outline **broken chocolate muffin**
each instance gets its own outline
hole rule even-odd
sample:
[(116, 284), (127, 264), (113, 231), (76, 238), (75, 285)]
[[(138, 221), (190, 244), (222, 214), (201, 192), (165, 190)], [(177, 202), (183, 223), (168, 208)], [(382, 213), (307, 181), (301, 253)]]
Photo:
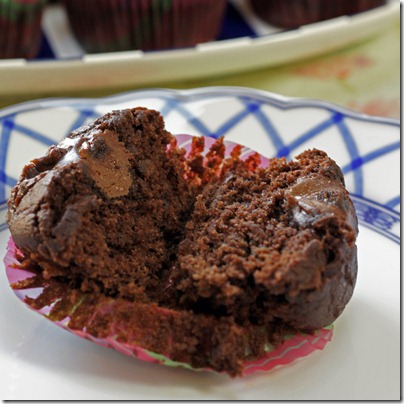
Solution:
[[(131, 330), (117, 338), (200, 368), (207, 367), (234, 375), (241, 374), (245, 359), (264, 355), (269, 344), (278, 345), (287, 333), (303, 331), (309, 332), (328, 325), (339, 316), (352, 296), (357, 274), (356, 238), (358, 230), (354, 207), (345, 188), (341, 170), (323, 151), (308, 150), (292, 161), (271, 159), (267, 168), (260, 167), (258, 154), (242, 161), (238, 145), (226, 159), (224, 142), (220, 138), (206, 154), (202, 138), (194, 138), (192, 151), (188, 155), (176, 146), (175, 137), (165, 130), (163, 120), (158, 112), (142, 108), (134, 108), (110, 113), (73, 132), (58, 145), (50, 148), (46, 154), (24, 167), (20, 180), (11, 194), (7, 219), (14, 242), (20, 252), (25, 267), (34, 267), (38, 277), (33, 281), (46, 287), (48, 299), (56, 300), (58, 291), (69, 291), (69, 304), (75, 311), (71, 316), (71, 327), (86, 330), (98, 338), (111, 332), (113, 322), (119, 321)], [(32, 305), (50, 304), (43, 297)], [(109, 307), (108, 311), (99, 311), (101, 303)], [(66, 305), (57, 316), (66, 316)]]

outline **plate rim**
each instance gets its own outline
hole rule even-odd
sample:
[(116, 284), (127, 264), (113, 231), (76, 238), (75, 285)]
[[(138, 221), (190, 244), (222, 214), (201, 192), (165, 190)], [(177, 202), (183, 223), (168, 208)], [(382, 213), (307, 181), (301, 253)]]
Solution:
[(8, 115), (29, 111), (35, 109), (43, 109), (51, 107), (68, 107), (80, 104), (98, 104), (102, 105), (115, 102), (123, 102), (130, 99), (132, 96), (146, 94), (144, 95), (166, 96), (179, 99), (188, 99), (199, 95), (206, 96), (212, 95), (225, 96), (256, 97), (276, 107), (283, 109), (290, 109), (304, 107), (312, 107), (340, 113), (354, 119), (376, 123), (400, 126), (400, 119), (366, 114), (358, 112), (333, 102), (309, 97), (300, 97), (286, 96), (270, 91), (240, 86), (209, 86), (185, 89), (177, 89), (161, 87), (154, 87), (124, 91), (105, 96), (95, 97), (49, 97), (36, 99), (14, 104), (0, 109), (0, 119), (4, 119)]
[[(132, 100), (151, 97), (173, 99), (183, 102), (192, 101), (192, 97), (205, 97), (210, 98), (221, 97), (248, 98), (280, 109), (287, 110), (303, 108), (313, 108), (341, 114), (345, 117), (364, 122), (387, 125), (400, 128), (400, 119), (373, 116), (358, 112), (331, 102), (313, 98), (299, 97), (290, 97), (263, 90), (237, 86), (209, 86), (200, 88), (180, 89), (161, 88), (157, 87), (132, 90), (100, 97), (51, 97), (23, 102), (0, 109), (0, 122), (8, 117), (31, 111), (68, 107), (78, 110), (91, 106), (104, 105), (113, 104), (123, 103)], [(400, 211), (395, 210), (379, 202), (351, 192), (353, 198), (361, 200), (368, 208), (372, 205), (379, 211), (388, 212), (394, 220), (401, 218)], [(389, 240), (400, 243), (401, 235), (390, 236), (383, 234)], [(372, 230), (380, 233), (379, 229), (371, 223), (364, 221)], [(0, 202), (0, 208), (3, 208), (7, 200)], [(0, 231), (6, 230), (1, 225)]]

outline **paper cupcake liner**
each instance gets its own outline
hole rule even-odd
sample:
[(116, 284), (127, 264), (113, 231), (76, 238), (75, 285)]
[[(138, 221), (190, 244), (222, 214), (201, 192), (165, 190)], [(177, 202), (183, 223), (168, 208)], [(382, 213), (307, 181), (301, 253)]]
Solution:
[[(61, 284), (44, 279), (38, 275), (39, 271), (26, 263), (10, 237), (4, 261), (7, 276), (15, 294), (32, 309), (61, 327), (78, 336), (143, 361), (157, 363), (172, 367), (183, 367), (196, 370), (211, 370), (192, 367), (188, 362), (166, 354), (170, 349), (172, 339), (182, 335), (183, 330), (175, 330), (170, 335), (172, 320), (182, 315), (180, 312), (160, 307), (121, 301), (103, 296), (88, 295), (78, 291), (70, 290)], [(258, 359), (252, 358), (246, 353), (242, 374), (247, 375), (260, 371), (269, 371), (279, 367), (294, 363), (298, 359), (305, 357), (317, 350), (322, 350), (332, 337), (333, 325), (318, 330), (311, 334), (301, 333), (286, 336), (278, 348), (265, 344), (265, 354)], [(253, 151), (225, 140), (225, 157), (239, 156), (249, 165), (268, 166), (269, 160)], [(189, 158), (212, 153), (211, 147), (217, 140), (205, 137), (205, 145), (198, 145), (190, 135), (176, 135), (178, 147), (185, 149)], [(126, 318), (122, 322), (122, 315), (126, 316), (130, 311), (132, 320), (147, 310), (146, 316), (150, 316), (152, 329), (143, 330), (141, 326), (129, 328)], [(138, 343), (149, 339), (157, 339), (162, 341), (167, 350), (163, 353), (154, 351), (150, 345)], [(103, 336), (94, 331), (93, 324), (101, 321), (107, 325)], [(223, 156), (218, 155), (210, 159), (210, 164), (217, 156), (217, 165), (223, 164)], [(211, 324), (217, 324), (223, 321), (215, 319)], [(256, 328), (257, 333), (247, 335), (256, 335), (263, 330)], [(216, 169), (212, 163), (213, 171)], [(89, 297), (90, 302), (85, 301)]]
[[(182, 367), (195, 370), (210, 370), (208, 369), (196, 369), (186, 363), (173, 360), (166, 356), (149, 350), (137, 345), (130, 344), (118, 341), (116, 336), (112, 335), (100, 338), (93, 335), (84, 328), (80, 329), (72, 328), (69, 324), (70, 317), (66, 317), (61, 320), (52, 320), (50, 317), (54, 305), (46, 306), (40, 309), (33, 307), (31, 302), (39, 297), (43, 291), (43, 287), (34, 287), (23, 289), (13, 289), (18, 298), (28, 305), (32, 309), (64, 329), (80, 337), (105, 347), (111, 348), (125, 355), (136, 358), (142, 361), (156, 363), (171, 367)], [(333, 325), (318, 330), (312, 334), (298, 334), (287, 336), (284, 342), (277, 348), (269, 352), (264, 356), (258, 359), (244, 361), (243, 376), (252, 374), (259, 371), (269, 371), (279, 367), (291, 364), (298, 360), (307, 356), (317, 350), (322, 350), (325, 346), (331, 340), (333, 332)], [(15, 246), (13, 241), (10, 237), (7, 247), (7, 252), (4, 258), (4, 262), (8, 279), (11, 285), (25, 281), (35, 275), (32, 271), (26, 270), (20, 268), (20, 263), (17, 258), (19, 254), (18, 250)]]
[(71, 26), (77, 38), (87, 52), (91, 53), (121, 51), (137, 49), (152, 50), (187, 47), (215, 39), (219, 32), (226, 5), (226, 0), (145, 0), (141, 1), (101, 0), (90, 2), (84, 2), (80, 0), (64, 0), (65, 5)]
[(41, 38), (41, 20), (43, 10), (46, 0), (0, 0), (0, 58), (34, 58), (37, 54), (39, 49)]
[(354, 14), (374, 8), (386, 3), (386, 0), (293, 0), (250, 0), (253, 11), (261, 18), (271, 24), (285, 28), (295, 28), (300, 26), (341, 16)]

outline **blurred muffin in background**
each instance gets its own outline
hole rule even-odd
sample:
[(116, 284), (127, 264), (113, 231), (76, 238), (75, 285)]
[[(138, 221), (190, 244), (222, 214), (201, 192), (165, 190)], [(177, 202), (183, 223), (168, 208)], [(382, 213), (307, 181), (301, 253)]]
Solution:
[(4, 59), (15, 58), (33, 58), (37, 56), (41, 41), (41, 19), (46, 0), (0, 0), (0, 58)]
[(86, 52), (91, 53), (121, 51), (137, 49), (150, 50), (177, 48), (192, 46), (198, 43), (214, 40), (219, 33), (227, 2), (222, 0), (68, 0), (63, 0), (74, 33)]
[(249, 0), (253, 10), (260, 18), (269, 23), (284, 28), (295, 28), (304, 25), (345, 15), (350, 15), (374, 8), (386, 3), (386, 0)]

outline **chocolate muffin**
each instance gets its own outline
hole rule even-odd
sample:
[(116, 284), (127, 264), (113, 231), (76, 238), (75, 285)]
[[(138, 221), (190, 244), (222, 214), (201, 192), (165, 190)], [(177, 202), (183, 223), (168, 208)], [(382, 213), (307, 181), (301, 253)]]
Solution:
[(284, 159), (271, 159), (267, 168), (260, 167), (257, 153), (246, 160), (240, 159), (241, 147), (236, 146), (227, 159), (223, 139), (219, 139), (205, 154), (203, 138), (194, 138), (192, 151), (187, 155), (176, 146), (175, 138), (165, 130), (163, 120), (158, 112), (140, 108), (115, 111), (72, 133), (58, 145), (50, 148), (44, 157), (36, 159), (26, 166), (17, 185), (12, 191), (7, 219), (13, 238), (25, 267), (35, 268), (36, 276), (28, 281), (47, 290), (40, 298), (28, 303), (34, 308), (49, 306), (63, 294), (62, 304), (56, 305), (52, 314), (52, 319), (69, 317), (71, 329), (85, 330), (98, 338), (119, 331), (119, 341), (134, 347), (138, 346), (199, 368), (209, 368), (240, 376), (246, 358), (262, 358), (270, 345), (277, 347), (287, 334), (312, 331), (330, 324), (339, 316), (352, 296), (357, 274), (357, 254), (355, 242), (358, 230), (354, 207), (345, 188), (342, 173), (337, 164), (322, 151), (310, 149), (288, 162)]
[(386, 3), (386, 0), (280, 0), (249, 0), (253, 11), (261, 18), (265, 21), (276, 26), (284, 28), (296, 28), (300, 26), (347, 15), (352, 15), (378, 7)]
[(79, 42), (88, 53), (127, 51), (139, 49), (144, 50), (154, 50), (180, 48), (193, 46), (199, 43), (206, 42), (213, 40), (219, 35), (221, 25), (227, 4), (226, 0), (94, 0), (90, 1), (74, 0), (63, 0), (71, 27)]
[(42, 16), (47, 0), (0, 0), (0, 59), (26, 58), (31, 59), (37, 57), (41, 43), (42, 38), (41, 25)]
[(297, 156), (296, 160), (288, 162), (283, 159), (272, 159), (268, 168), (230, 174), (222, 183), (207, 186), (197, 198), (193, 214), (188, 222), (184, 240), (179, 245), (176, 277), (181, 295), (181, 302), (187, 307), (234, 317), (239, 324), (265, 324), (279, 320), (297, 329), (312, 330), (331, 324), (341, 312), (352, 294), (355, 283), (357, 266), (355, 241), (357, 232), (357, 221), (353, 206), (345, 189), (341, 170), (325, 153), (318, 150), (311, 150)]
[(43, 268), (43, 277), (48, 278), (61, 276), (84, 291), (100, 292), (112, 296), (117, 294), (140, 300), (146, 299), (145, 289), (155, 290), (175, 250), (175, 246), (182, 237), (184, 225), (192, 206), (191, 193), (183, 174), (180, 162), (182, 154), (174, 149), (167, 154), (167, 147), (174, 137), (165, 130), (161, 116), (155, 111), (136, 109), (112, 112), (90, 125), (76, 130), (58, 145), (50, 148), (45, 156), (34, 160), (24, 168), (20, 181), (12, 192), (9, 204), (8, 222), (14, 241), (19, 248)]

